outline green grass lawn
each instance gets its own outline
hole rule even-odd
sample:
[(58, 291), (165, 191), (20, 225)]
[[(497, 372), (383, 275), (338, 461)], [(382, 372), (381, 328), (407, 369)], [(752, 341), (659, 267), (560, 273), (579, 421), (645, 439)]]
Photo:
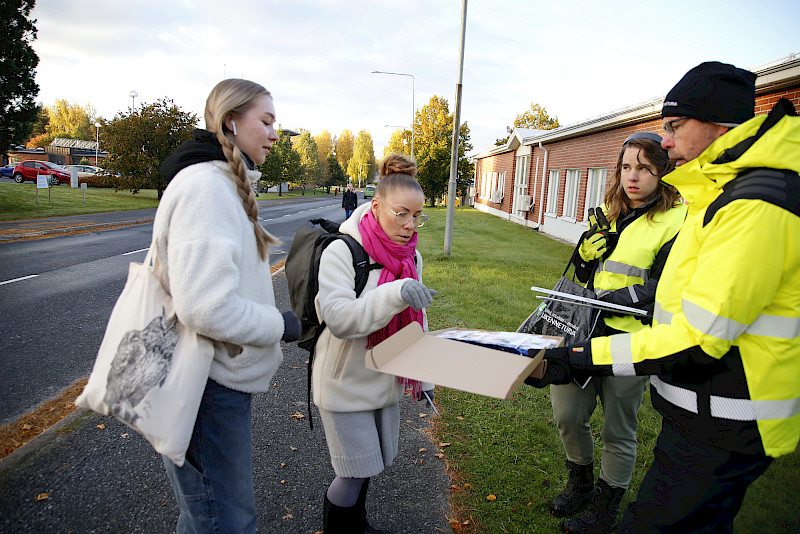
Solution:
[[(523, 385), (511, 400), (505, 401), (437, 387), (436, 397), (442, 416), (435, 421), (435, 441), (451, 444), (442, 450), (453, 479), (452, 500), (459, 520), (477, 525), (475, 532), (558, 532), (560, 520), (550, 517), (547, 502), (561, 491), (566, 481), (563, 447), (553, 418), (548, 389), (539, 390)], [(530, 290), (531, 286), (552, 287), (561, 274), (573, 248), (529, 229), (468, 208), (457, 208), (451, 258), (443, 254), (445, 208), (425, 208), (430, 220), (420, 231), (420, 249), (424, 259), (424, 282), (439, 292), (428, 314), (431, 329), (459, 327), (514, 331), (539, 303)], [(800, 532), (800, 515), (795, 504), (800, 498), (800, 454), (796, 453), (777, 460), (764, 476), (751, 487), (735, 524), (737, 532)], [(661, 425), (661, 417), (652, 407), (648, 393), (639, 414), (639, 451), (632, 483), (622, 503), (623, 510), (635, 497), (638, 487), (652, 459), (652, 450)], [(595, 441), (595, 459), (601, 458), (602, 409), (598, 409), (591, 420)], [(497, 500), (487, 500), (488, 495), (495, 495)]]
[[(38, 190), (38, 204), (36, 184), (26, 182), (21, 184), (2, 182), (0, 186), (0, 221), (6, 221), (86, 214), (154, 208), (158, 207), (157, 191), (153, 189), (142, 189), (135, 195), (125, 190), (116, 191), (112, 188), (90, 188), (86, 190), (85, 203), (82, 189), (62, 185)], [(295, 199), (325, 195), (325, 189), (307, 189), (304, 196), (301, 190), (283, 191), (280, 196), (276, 193), (266, 193), (257, 195), (257, 199)]]
[(38, 190), (38, 205), (36, 183), (0, 183), (0, 220), (4, 221), (107, 212), (154, 208), (158, 206), (157, 194), (156, 190), (140, 190), (135, 196), (128, 191), (115, 192), (113, 188), (87, 188), (84, 202), (83, 190), (63, 185)]

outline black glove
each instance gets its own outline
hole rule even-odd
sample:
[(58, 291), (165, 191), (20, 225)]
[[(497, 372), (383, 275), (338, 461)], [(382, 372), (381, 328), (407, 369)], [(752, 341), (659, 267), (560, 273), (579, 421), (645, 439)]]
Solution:
[(284, 333), (282, 339), (285, 342), (293, 342), (298, 340), (302, 332), (301, 322), (297, 316), (292, 310), (282, 312), (284, 324)]
[[(525, 383), (534, 387), (541, 388), (551, 384), (568, 384), (572, 379), (572, 375), (569, 363), (568, 349), (565, 346), (552, 349), (546, 349), (544, 354), (543, 361), (547, 363), (543, 378), (538, 378), (530, 377), (526, 378)], [(538, 353), (540, 349), (530, 349), (528, 356), (533, 357)]]

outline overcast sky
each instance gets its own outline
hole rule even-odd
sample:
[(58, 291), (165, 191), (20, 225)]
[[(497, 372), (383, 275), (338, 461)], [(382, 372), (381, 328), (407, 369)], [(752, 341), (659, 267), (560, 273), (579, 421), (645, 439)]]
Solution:
[[(58, 98), (80, 105), (90, 104), (106, 120), (131, 106), (130, 90), (138, 91), (137, 106), (165, 97), (201, 118), (209, 90), (224, 77), (244, 77), (261, 83), (273, 93), (279, 123), (285, 128), (306, 128), (315, 135), (326, 129), (336, 137), (344, 129), (370, 131), (378, 160), (393, 130), (384, 125), (410, 125), (412, 109), (412, 85), (410, 77), (370, 74), (373, 69), (414, 75), (417, 111), (435, 95), (446, 97), (454, 111), (462, 0), (38, 0), (32, 16), (37, 19), (38, 38), (33, 45), (40, 58), (36, 78), (41, 90), (37, 99), (49, 107)], [(688, 69), (705, 60), (719, 60), (751, 69), (800, 51), (800, 3), (796, 0), (733, 0), (648, 2), (612, 0), (587, 1), (471, 0), (468, 5), (461, 119), (469, 124), (475, 154), (505, 135), (505, 127), (533, 103), (539, 103), (564, 126), (665, 94)]]

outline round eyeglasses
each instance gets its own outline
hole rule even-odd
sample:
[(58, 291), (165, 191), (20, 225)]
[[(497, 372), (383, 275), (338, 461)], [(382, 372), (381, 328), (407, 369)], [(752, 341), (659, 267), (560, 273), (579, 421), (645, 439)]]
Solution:
[(379, 201), (386, 206), (389, 211), (394, 214), (397, 224), (401, 226), (404, 225), (413, 220), (413, 225), (418, 228), (423, 226), (428, 220), (428, 216), (423, 213), (415, 216), (408, 212), (404, 211), (396, 212), (388, 205), (382, 199), (378, 198)]

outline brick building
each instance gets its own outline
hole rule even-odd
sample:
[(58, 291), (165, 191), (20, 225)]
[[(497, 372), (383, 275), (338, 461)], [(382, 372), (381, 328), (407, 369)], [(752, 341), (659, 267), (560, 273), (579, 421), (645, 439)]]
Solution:
[[(660, 117), (663, 98), (658, 98), (593, 118), (579, 123), (550, 130), (516, 129), (505, 145), (491, 148), (475, 156), (475, 187), (474, 208), (574, 243), (586, 228), (587, 209), (602, 205), (606, 184), (614, 175), (618, 153), (624, 140), (634, 132), (651, 131), (663, 135)], [(786, 60), (756, 71), (756, 114), (767, 113), (780, 98), (787, 98), (800, 110), (800, 57), (796, 54)]]
[(43, 148), (27, 148), (20, 146), (10, 148), (7, 153), (9, 163), (14, 163), (26, 160), (48, 161), (61, 165), (79, 164), (84, 159), (88, 160), (89, 165), (104, 167), (103, 163), (110, 154), (102, 150), (97, 150), (98, 146), (96, 141), (90, 141), (60, 138), (55, 138), (49, 145)]

